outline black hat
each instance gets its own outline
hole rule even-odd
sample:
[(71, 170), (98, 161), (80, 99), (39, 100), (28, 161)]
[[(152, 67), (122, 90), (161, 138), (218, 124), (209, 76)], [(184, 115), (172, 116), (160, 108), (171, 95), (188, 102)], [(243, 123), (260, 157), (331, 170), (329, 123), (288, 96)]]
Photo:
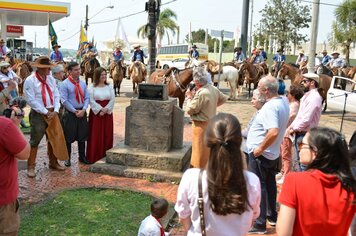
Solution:
[(276, 51), (278, 52), (283, 52), (285, 51), (281, 48)]
[(193, 45), (192, 48), (197, 48), (197, 46), (195, 45)]

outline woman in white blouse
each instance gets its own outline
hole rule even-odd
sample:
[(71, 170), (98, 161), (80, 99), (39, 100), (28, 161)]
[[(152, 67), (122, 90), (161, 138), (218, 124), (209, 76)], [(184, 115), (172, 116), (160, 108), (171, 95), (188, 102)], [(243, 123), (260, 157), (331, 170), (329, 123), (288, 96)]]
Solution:
[(86, 156), (89, 163), (94, 163), (105, 156), (107, 150), (113, 147), (113, 117), (112, 113), (115, 101), (115, 97), (114, 92), (112, 85), (107, 83), (107, 74), (105, 68), (99, 67), (94, 70), (93, 80), (93, 84), (89, 88), (90, 103), (89, 126), (89, 135), (87, 145), (87, 151)]
[(246, 235), (252, 224), (254, 219), (258, 218), (260, 211), (259, 207), (261, 191), (258, 177), (245, 169), (244, 158), (240, 149), (242, 140), (241, 127), (239, 122), (236, 117), (230, 114), (220, 113), (210, 120), (205, 133), (205, 143), (211, 150), (208, 160), (207, 168), (204, 170), (196, 168), (188, 169), (183, 175), (178, 189), (177, 200), (175, 209), (179, 216), (181, 222), (188, 235), (202, 235), (202, 231), (198, 203), (198, 181), (200, 172), (202, 172), (202, 192), (204, 209), (205, 227), (206, 235), (217, 235), (221, 236)]

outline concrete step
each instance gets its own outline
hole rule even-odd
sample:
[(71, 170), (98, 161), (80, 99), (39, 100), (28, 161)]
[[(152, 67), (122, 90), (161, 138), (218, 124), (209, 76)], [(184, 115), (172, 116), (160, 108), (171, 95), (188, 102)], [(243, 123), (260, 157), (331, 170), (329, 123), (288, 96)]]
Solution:
[(125, 166), (136, 167), (149, 168), (157, 170), (162, 170), (178, 172), (182, 172), (187, 165), (190, 161), (191, 151), (191, 143), (184, 143), (182, 149), (173, 149), (168, 152), (159, 152), (145, 151), (141, 149), (134, 149), (122, 143), (106, 152), (106, 162), (112, 164)]
[(133, 167), (107, 163), (99, 161), (89, 167), (89, 171), (96, 173), (106, 174), (116, 176), (120, 176), (132, 178), (146, 179), (151, 181), (164, 182), (170, 182), (179, 183), (182, 176), (182, 172), (178, 172), (159, 170), (147, 168), (139, 167)]

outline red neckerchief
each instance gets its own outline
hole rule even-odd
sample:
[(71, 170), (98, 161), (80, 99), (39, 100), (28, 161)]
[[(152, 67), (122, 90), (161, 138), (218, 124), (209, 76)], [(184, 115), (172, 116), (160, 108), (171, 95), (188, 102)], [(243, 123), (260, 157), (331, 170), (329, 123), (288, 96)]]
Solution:
[(162, 225), (160, 221), (160, 219), (159, 219), (154, 216), (153, 216), (159, 223), (160, 224), (160, 228), (161, 236), (165, 236), (165, 232)]
[(45, 107), (47, 106), (46, 101), (46, 89), (50, 98), (50, 100), (52, 104), (53, 105), (54, 105), (53, 100), (53, 94), (49, 86), (46, 81), (46, 79), (42, 79), (40, 75), (36, 72), (35, 73), (35, 77), (40, 81), (42, 86), (41, 90), (42, 96), (42, 100)]
[(60, 55), (59, 51), (54, 53), (56, 54), (56, 60), (59, 61), (60, 59)]
[(76, 99), (78, 103), (79, 104), (84, 103), (84, 93), (81, 87), (80, 86), (80, 80), (77, 81), (79, 82), (75, 82), (73, 78), (71, 77), (73, 76), (69, 76), (68, 78), (71, 83), (75, 86), (75, 93)]
[(5, 55), (5, 53), (2, 45), (1, 48), (0, 46), (2, 55)]

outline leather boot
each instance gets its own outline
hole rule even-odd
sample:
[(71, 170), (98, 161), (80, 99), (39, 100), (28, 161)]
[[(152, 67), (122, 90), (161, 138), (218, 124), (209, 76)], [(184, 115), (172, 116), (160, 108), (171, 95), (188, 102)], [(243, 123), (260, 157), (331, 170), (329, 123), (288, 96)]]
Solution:
[(60, 171), (63, 171), (65, 168), (61, 166), (58, 162), (56, 157), (55, 156), (53, 152), (53, 149), (49, 141), (47, 144), (49, 160), (49, 168)]
[(71, 143), (66, 142), (68, 143), (66, 143), (67, 148), (68, 156), (69, 159), (64, 163), (66, 167), (70, 167), (71, 165)]
[(85, 164), (89, 164), (89, 163), (86, 158), (85, 153), (85, 142), (79, 142), (78, 140), (78, 149), (79, 157), (79, 161)]
[(29, 159), (27, 161), (27, 173), (28, 177), (33, 178), (36, 176), (35, 168), (37, 152), (38, 151), (38, 147), (31, 147)]

